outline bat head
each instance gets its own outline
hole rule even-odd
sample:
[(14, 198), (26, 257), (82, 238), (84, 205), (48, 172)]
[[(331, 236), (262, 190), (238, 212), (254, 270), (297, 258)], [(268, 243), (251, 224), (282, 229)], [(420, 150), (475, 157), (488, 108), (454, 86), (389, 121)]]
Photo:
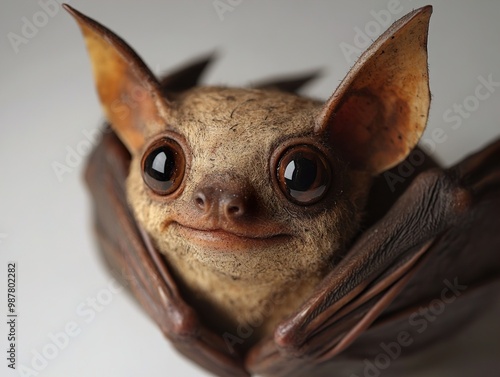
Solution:
[(98, 93), (109, 123), (131, 154), (130, 172), (127, 181), (127, 197), (136, 219), (147, 232), (179, 281), (194, 298), (194, 305), (205, 305), (213, 317), (228, 319), (229, 323), (244, 323), (255, 318), (266, 299), (276, 304), (264, 327), (270, 328), (293, 308), (300, 304), (331, 267), (335, 257), (340, 253), (356, 232), (373, 177), (401, 162), (417, 143), (425, 127), (430, 101), (428, 82), (426, 45), (430, 7), (420, 9), (399, 20), (365, 52), (330, 98), (324, 102), (273, 89), (240, 89), (220, 87), (195, 87), (169, 94), (133, 50), (112, 32), (73, 9), (67, 7), (82, 29), (91, 59)]

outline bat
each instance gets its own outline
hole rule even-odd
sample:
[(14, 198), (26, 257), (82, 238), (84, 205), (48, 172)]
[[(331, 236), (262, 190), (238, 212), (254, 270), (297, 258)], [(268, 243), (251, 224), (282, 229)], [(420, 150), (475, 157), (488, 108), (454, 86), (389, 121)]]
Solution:
[[(158, 80), (135, 52), (113, 32), (69, 6), (64, 6), (80, 25), (89, 53), (97, 90), (108, 124), (103, 139), (90, 155), (86, 170), (86, 181), (93, 197), (96, 234), (107, 265), (118, 275), (172, 343), (184, 355), (218, 376), (306, 376), (401, 375), (402, 371), (393, 365), (457, 332), (499, 298), (500, 251), (500, 141), (495, 142), (446, 170), (416, 146), (427, 124), (430, 100), (427, 54), (428, 29), (432, 6), (416, 9), (396, 22), (364, 52), (329, 99), (323, 102), (295, 94), (315, 74), (243, 88), (214, 87), (197, 85), (211, 57), (205, 58)], [(387, 174), (396, 175), (400, 164), (411, 165), (415, 172), (394, 190), (387, 184)]]

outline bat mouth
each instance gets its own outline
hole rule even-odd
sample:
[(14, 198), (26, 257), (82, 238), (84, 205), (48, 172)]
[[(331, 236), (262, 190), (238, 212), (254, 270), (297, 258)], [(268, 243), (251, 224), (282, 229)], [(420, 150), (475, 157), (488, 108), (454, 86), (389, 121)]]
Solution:
[(288, 234), (281, 233), (259, 234), (240, 233), (225, 229), (221, 227), (215, 228), (197, 228), (175, 222), (174, 221), (171, 225), (178, 234), (191, 242), (200, 246), (215, 250), (238, 251), (242, 251), (256, 249), (268, 248), (272, 246), (284, 243), (290, 240), (292, 236)]

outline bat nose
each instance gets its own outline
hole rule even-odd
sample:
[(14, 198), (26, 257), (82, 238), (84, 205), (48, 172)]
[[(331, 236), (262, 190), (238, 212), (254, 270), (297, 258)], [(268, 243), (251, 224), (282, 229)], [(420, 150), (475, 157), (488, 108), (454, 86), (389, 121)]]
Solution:
[(208, 185), (195, 190), (193, 197), (193, 201), (196, 208), (205, 215), (218, 216), (220, 220), (236, 221), (247, 217), (251, 211), (251, 207), (255, 205), (255, 200), (251, 190), (247, 185), (235, 184), (228, 184)]
[(239, 193), (235, 193), (227, 190), (216, 188), (204, 188), (195, 192), (194, 199), (195, 204), (198, 209), (205, 213), (217, 213), (227, 218), (237, 218), (242, 216), (246, 213), (248, 208), (246, 196)]
[(243, 216), (247, 211), (247, 204), (244, 196), (240, 194), (228, 193), (223, 193), (219, 201), (220, 207), (224, 215), (228, 218), (232, 217), (237, 218)]

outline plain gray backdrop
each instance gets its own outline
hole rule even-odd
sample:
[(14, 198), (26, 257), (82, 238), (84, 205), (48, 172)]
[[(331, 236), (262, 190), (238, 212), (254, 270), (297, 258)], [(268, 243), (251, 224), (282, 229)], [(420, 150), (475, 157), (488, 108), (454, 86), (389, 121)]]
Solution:
[[(0, 315), (6, 312), (7, 261), (17, 262), (18, 300), (18, 338), (17, 366), (38, 367), (38, 376), (201, 376), (206, 374), (174, 351), (155, 325), (125, 292), (110, 287), (111, 277), (101, 263), (93, 240), (89, 199), (82, 178), (88, 135), (102, 123), (102, 113), (94, 90), (89, 61), (79, 29), (71, 17), (59, 8), (47, 7), (55, 1), (3, 0), (0, 6), (0, 105)], [(389, 6), (391, 22), (427, 2), (414, 0), (340, 1), (229, 0), (123, 1), (73, 0), (70, 4), (118, 33), (138, 52), (155, 73), (165, 72), (187, 61), (216, 51), (219, 59), (205, 75), (205, 83), (240, 86), (265, 78), (322, 69), (324, 75), (305, 89), (305, 94), (326, 100), (355, 61), (354, 55), (344, 53), (348, 46), (361, 48), (359, 32), (374, 34), (384, 31)], [(448, 165), (500, 135), (500, 86), (490, 85), (490, 92), (476, 90), (483, 80), (500, 82), (500, 2), (492, 0), (473, 1), (435, 0), (429, 35), (429, 66), (433, 98), (428, 128), (423, 138), (439, 160)], [(7, 348), (7, 325), (0, 325), (0, 350)], [(8, 369), (3, 355), (0, 362), (0, 375), (13, 376), (19, 373)], [(56, 164), (67, 165), (68, 171), (58, 176), (53, 169)], [(65, 330), (74, 335), (67, 341), (59, 334)], [(37, 353), (51, 355), (45, 364)], [(226, 12), (221, 14), (220, 2), (228, 5)], [(80, 155), (67, 161), (76, 149)], [(456, 114), (457, 105), (466, 110)], [(95, 299), (98, 304), (92, 309), (90, 302)]]

